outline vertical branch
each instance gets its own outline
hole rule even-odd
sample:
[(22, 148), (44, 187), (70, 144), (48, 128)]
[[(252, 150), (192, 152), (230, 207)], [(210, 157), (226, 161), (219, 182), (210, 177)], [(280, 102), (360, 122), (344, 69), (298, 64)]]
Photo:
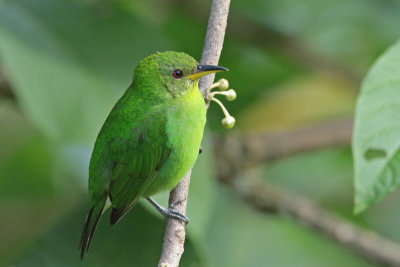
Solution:
[[(208, 24), (205, 42), (202, 55), (201, 64), (210, 64), (217, 65), (220, 57), (227, 23), (227, 19), (229, 10), (230, 0), (213, 0)], [(162, 252), (158, 267), (172, 267), (179, 266), (179, 262), (184, 250), (184, 243), (186, 234), (183, 222), (173, 219), (168, 219), (163, 244)], [(171, 191), (169, 201), (170, 204), (180, 200), (186, 200), (174, 207), (183, 214), (186, 214), (187, 201), (189, 189), (191, 170), (184, 176), (182, 181)], [(202, 93), (211, 85), (214, 79), (215, 75), (213, 74), (201, 78), (199, 86)]]
[[(201, 60), (201, 64), (218, 65), (218, 63), (222, 49), (225, 33), (230, 4), (230, 0), (213, 0), (210, 14), (204, 47)], [(207, 88), (213, 83), (216, 74), (211, 74), (201, 78), (199, 86), (200, 90), (204, 93)]]

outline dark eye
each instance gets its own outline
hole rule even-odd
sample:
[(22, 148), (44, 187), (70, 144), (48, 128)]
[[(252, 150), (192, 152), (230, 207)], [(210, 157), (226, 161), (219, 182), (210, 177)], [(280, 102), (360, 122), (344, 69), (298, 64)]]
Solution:
[(179, 79), (183, 77), (183, 71), (182, 71), (178, 69), (176, 70), (174, 70), (174, 72), (172, 74), (175, 79)]

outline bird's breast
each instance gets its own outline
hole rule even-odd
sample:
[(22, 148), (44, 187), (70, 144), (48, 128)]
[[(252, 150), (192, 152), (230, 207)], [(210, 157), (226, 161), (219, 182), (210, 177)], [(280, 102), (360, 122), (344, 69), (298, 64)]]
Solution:
[(197, 93), (181, 99), (179, 98), (166, 109), (167, 116), (166, 131), (168, 139), (168, 147), (172, 149), (171, 154), (160, 170), (153, 184), (146, 190), (145, 195), (151, 195), (163, 190), (171, 190), (178, 183), (194, 164), (198, 156), (200, 146), (203, 135), (204, 127), (206, 119), (206, 110), (204, 100), (199, 90)]
[(191, 155), (188, 154), (197, 153), (202, 139), (206, 118), (206, 114), (205, 103), (202, 95), (198, 89), (193, 94), (181, 99), (177, 99), (173, 105), (167, 110), (167, 128), (168, 140), (173, 150), (181, 154), (180, 156), (185, 158)]

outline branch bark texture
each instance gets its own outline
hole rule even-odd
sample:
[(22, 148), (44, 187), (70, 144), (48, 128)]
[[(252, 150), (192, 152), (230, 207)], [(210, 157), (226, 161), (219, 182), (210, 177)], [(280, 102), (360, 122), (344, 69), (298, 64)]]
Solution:
[(235, 165), (235, 169), (244, 169), (292, 155), (303, 152), (313, 150), (330, 147), (341, 146), (346, 146), (351, 143), (353, 124), (353, 118), (343, 120), (319, 124), (303, 128), (275, 134), (230, 135), (219, 139), (214, 145), (216, 154), (218, 159), (222, 159), (222, 164), (229, 168)]
[[(201, 60), (201, 64), (217, 65), (221, 54), (229, 10), (230, 0), (213, 0), (207, 29), (206, 37)], [(184, 250), (184, 245), (186, 234), (183, 222), (173, 219), (168, 219), (163, 244), (162, 252), (158, 266), (161, 267), (172, 267), (179, 266), (179, 262)], [(187, 200), (189, 189), (191, 170), (184, 176), (182, 181), (171, 191), (169, 201), (170, 204), (180, 200), (185, 200), (174, 208), (186, 215)], [(199, 85), (201, 91), (204, 95), (205, 90), (213, 83), (215, 75), (209, 75), (202, 78)]]
[(287, 215), (320, 232), (334, 240), (340, 244), (354, 251), (364, 257), (383, 266), (400, 266), (400, 246), (396, 243), (382, 237), (375, 233), (354, 224), (325, 209), (306, 197), (300, 196), (287, 191), (281, 188), (267, 184), (263, 181), (259, 175), (250, 174), (248, 172), (235, 178), (229, 177), (220, 177), (223, 182), (231, 186), (235, 192), (243, 198), (249, 204), (262, 212), (276, 212)]

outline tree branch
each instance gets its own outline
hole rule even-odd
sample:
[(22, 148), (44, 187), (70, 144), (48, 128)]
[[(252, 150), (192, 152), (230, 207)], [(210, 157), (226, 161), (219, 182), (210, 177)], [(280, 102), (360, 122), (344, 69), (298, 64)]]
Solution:
[(218, 158), (223, 160), (221, 164), (229, 168), (241, 169), (256, 166), (265, 162), (274, 160), (301, 152), (335, 146), (342, 146), (350, 144), (352, 135), (353, 123), (353, 119), (345, 119), (345, 120), (330, 122), (314, 125), (300, 129), (293, 130), (278, 134), (258, 135), (231, 135), (218, 139), (214, 145)]
[(356, 225), (323, 208), (308, 198), (296, 195), (281, 188), (271, 186), (262, 181), (260, 175), (251, 175), (246, 173), (246, 177), (239, 177), (235, 178), (221, 177), (222, 181), (232, 187), (235, 192), (249, 204), (262, 212), (269, 212), (273, 211), (288, 215), (308, 226), (320, 232), (362, 256), (385, 266), (400, 266), (400, 246), (393, 242), (384, 238), (373, 232)]
[[(205, 42), (202, 55), (201, 64), (212, 64), (217, 65), (220, 57), (227, 23), (228, 14), (229, 12), (230, 0), (213, 0), (208, 24)], [(184, 243), (186, 235), (184, 225), (182, 222), (172, 219), (168, 219), (163, 245), (162, 254), (158, 266), (163, 267), (174, 267), (179, 265), (179, 262), (184, 250)], [(169, 201), (170, 204), (180, 200), (185, 200), (175, 207), (177, 210), (184, 214), (186, 213), (187, 200), (190, 182), (191, 170), (184, 176), (182, 181), (171, 191)], [(199, 85), (201, 91), (204, 93), (207, 88), (211, 85), (214, 79), (215, 75), (209, 75), (202, 78)]]

